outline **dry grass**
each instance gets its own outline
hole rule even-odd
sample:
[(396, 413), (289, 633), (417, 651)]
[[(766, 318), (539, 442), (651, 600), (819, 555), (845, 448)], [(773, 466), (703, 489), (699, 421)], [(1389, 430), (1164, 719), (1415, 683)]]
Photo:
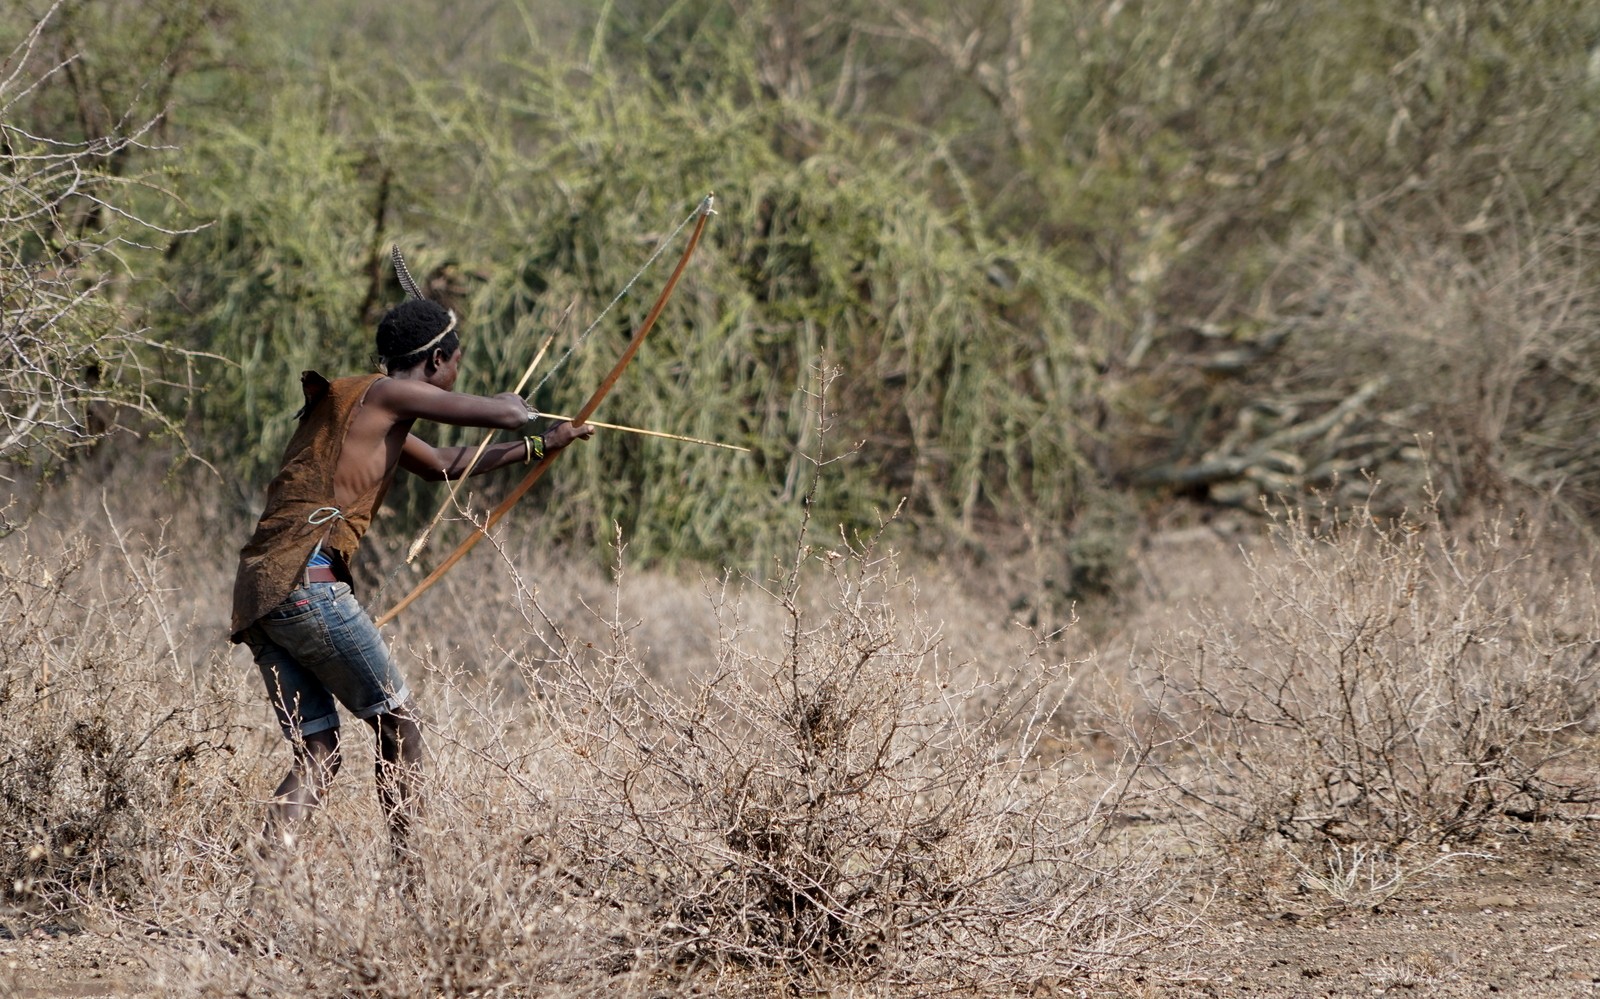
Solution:
[(1600, 794), (1592, 770), (1568, 765), (1587, 751), (1600, 675), (1600, 634), (1591, 554), (1543, 533), (1535, 523), (1486, 517), (1449, 525), (1433, 509), (1387, 523), (1356, 509), (1327, 519), (1289, 513), (1242, 558), (1243, 575), (1191, 608), (1189, 622), (1132, 651), (1128, 682), (1103, 699), (1103, 723), (1160, 775), (1159, 790), (1215, 844), (1267, 846), (1284, 851), (1299, 869), (1332, 884), (1361, 856), (1368, 875), (1379, 862), (1403, 880), (1433, 863), (1406, 859), (1413, 848), (1469, 843), (1509, 822), (1557, 820), (1589, 813)]
[[(14, 723), (0, 735), (6, 902), (22, 920), (73, 917), (113, 937), (154, 942), (151, 985), (174, 995), (767, 995), (778, 989), (867, 995), (1004, 994), (1107, 979), (1132, 962), (1147, 976), (1178, 968), (1214, 885), (1173, 871), (1271, 874), (1302, 902), (1331, 909), (1380, 905), (1447, 871), (1438, 848), (1525, 821), (1571, 822), (1592, 810), (1593, 782), (1575, 762), (1592, 727), (1597, 625), (1587, 551), (1555, 545), (1529, 522), (1282, 518), (1272, 536), (1206, 531), (1167, 535), (1140, 556), (1144, 598), (1097, 650), (1071, 656), (1074, 632), (1040, 641), (974, 600), (977, 589), (917, 580), (871, 537), (808, 543), (762, 578), (680, 578), (580, 566), (502, 537), (401, 621), (397, 644), (428, 718), (428, 803), (419, 840), (428, 875), (413, 894), (398, 891), (369, 778), (352, 764), (281, 870), (259, 867), (245, 850), (286, 755), (245, 654), (222, 641), (233, 531), (199, 488), (177, 509), (153, 496), (112, 501), (81, 486), (58, 491), (0, 551), (0, 624), (19, 639), (0, 650), (0, 694)], [(346, 758), (358, 765), (367, 737), (354, 730)]]
[[(66, 492), (0, 553), (4, 626), (33, 636), (1, 662), (15, 725), (0, 737), (8, 790), (0, 827), (25, 865), (8, 900), (41, 915), (70, 908), (104, 934), (158, 942), (152, 982), (174, 995), (557, 995), (770, 994), (774, 988), (919, 996), (963, 986), (998, 993), (1095, 978), (1192, 935), (1197, 912), (1175, 900), (1156, 854), (1118, 845), (1109, 824), (1117, 802), (1079, 768), (1043, 763), (1036, 743), (1049, 734), (1071, 671), (1051, 647), (1020, 645), (980, 659), (954, 654), (893, 557), (870, 538), (806, 547), (767, 579), (728, 579), (659, 591), (656, 582), (562, 566), (554, 555), (501, 548), (415, 610), (400, 628), (402, 652), (429, 720), (428, 804), (420, 840), (428, 876), (413, 894), (397, 892), (377, 807), (361, 765), (351, 766), (283, 869), (261, 869), (246, 851), (277, 769), (288, 763), (244, 653), (221, 642), (229, 548), (201, 505), (120, 509)], [(354, 730), (346, 754), (357, 765), (366, 737)]]
[(85, 895), (126, 903), (144, 895), (144, 866), (181, 831), (172, 819), (197, 795), (196, 779), (239, 749), (242, 728), (228, 710), (237, 698), (226, 675), (208, 668), (192, 654), (192, 634), (176, 621), (164, 561), (171, 556), (161, 539), (143, 539), (128, 546), (109, 524), (110, 548), (76, 535), (30, 550), (14, 539), (0, 563), (0, 618), (9, 639), (0, 648), (0, 702), (12, 723), (0, 745), (0, 855), (5, 858), (0, 895), (48, 910), (69, 906)]

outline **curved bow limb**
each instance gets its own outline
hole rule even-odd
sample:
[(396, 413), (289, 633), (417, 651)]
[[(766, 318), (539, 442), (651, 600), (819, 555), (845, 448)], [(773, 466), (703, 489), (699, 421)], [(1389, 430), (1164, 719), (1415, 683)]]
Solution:
[[(622, 355), (572, 421), (576, 427), (588, 421), (635, 355), (664, 309), (696, 248), (709, 218), (713, 213), (713, 195), (708, 194), (697, 209), (699, 217), (686, 247), (659, 296)], [(545, 471), (565, 449), (546, 454), (523, 479), (457, 547), (444, 561), (375, 622), (380, 627), (392, 620), (461, 560), (542, 476)]]

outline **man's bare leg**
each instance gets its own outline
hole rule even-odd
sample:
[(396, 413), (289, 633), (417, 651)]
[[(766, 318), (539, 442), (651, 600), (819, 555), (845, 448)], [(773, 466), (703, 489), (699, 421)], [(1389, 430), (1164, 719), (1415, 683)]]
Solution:
[(421, 807), (420, 785), (422, 776), (423, 748), (422, 734), (411, 705), (407, 704), (369, 720), (377, 738), (376, 782), (380, 803), (388, 821), (392, 848), (406, 882), (413, 885), (421, 876), (421, 865), (411, 844), (411, 834)]
[(294, 764), (277, 789), (269, 806), (264, 833), (268, 843), (275, 847), (292, 843), (291, 828), (306, 818), (320, 806), (328, 788), (341, 767), (340, 739), (339, 728), (334, 728), (305, 737), (296, 744)]
[(293, 765), (278, 787), (269, 805), (261, 839), (255, 846), (249, 898), (238, 926), (230, 938), (235, 944), (263, 952), (270, 947), (271, 934), (257, 924), (257, 916), (281, 875), (286, 853), (294, 844), (292, 829), (320, 807), (330, 784), (341, 767), (340, 732), (335, 728), (304, 737), (295, 743), (295, 757)]

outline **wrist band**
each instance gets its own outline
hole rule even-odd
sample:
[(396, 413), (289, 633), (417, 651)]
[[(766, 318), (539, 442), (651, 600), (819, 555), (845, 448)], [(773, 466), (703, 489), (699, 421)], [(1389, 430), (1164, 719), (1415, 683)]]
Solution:
[(541, 460), (545, 457), (542, 435), (528, 436), (524, 438), (526, 450), (524, 464), (528, 464), (535, 456)]

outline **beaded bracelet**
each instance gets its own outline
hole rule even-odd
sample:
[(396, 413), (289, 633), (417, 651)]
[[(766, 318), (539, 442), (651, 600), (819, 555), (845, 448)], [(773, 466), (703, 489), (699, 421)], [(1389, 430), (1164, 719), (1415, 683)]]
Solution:
[(528, 436), (524, 438), (526, 450), (524, 464), (530, 463), (535, 456), (542, 460), (545, 455), (542, 435)]

